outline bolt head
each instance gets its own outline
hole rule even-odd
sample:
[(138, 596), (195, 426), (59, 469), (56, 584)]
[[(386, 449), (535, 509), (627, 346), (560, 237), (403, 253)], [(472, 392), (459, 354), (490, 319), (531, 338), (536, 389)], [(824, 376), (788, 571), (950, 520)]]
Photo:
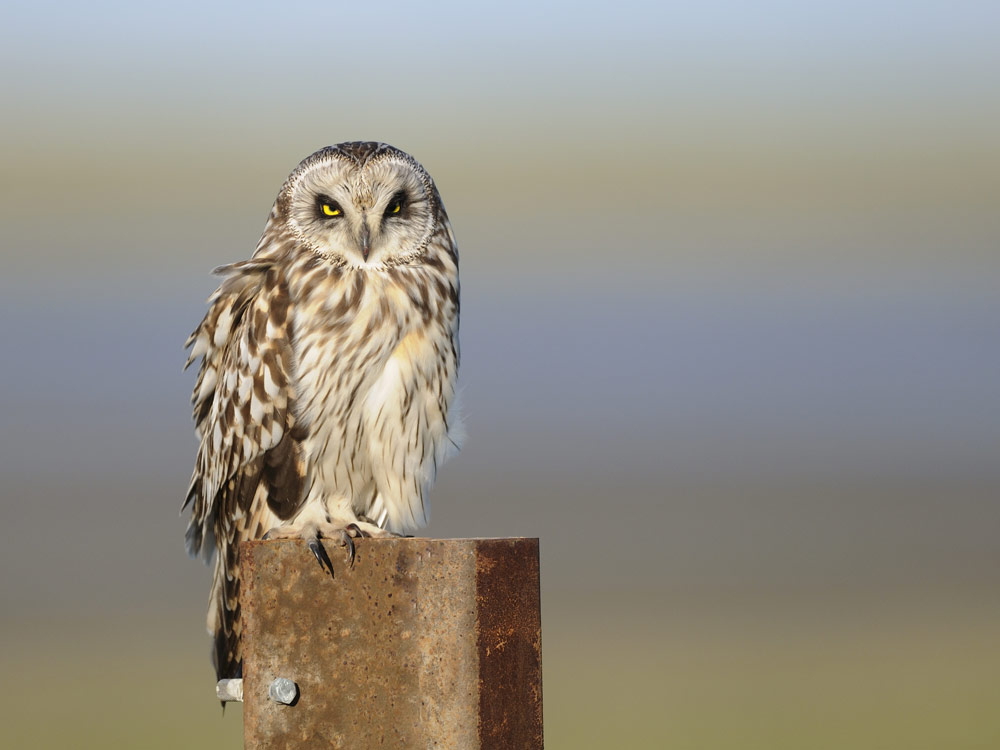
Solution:
[(298, 695), (298, 688), (295, 682), (287, 678), (281, 677), (275, 679), (269, 684), (268, 695), (270, 699), (279, 703), (287, 705), (291, 705), (296, 699)]

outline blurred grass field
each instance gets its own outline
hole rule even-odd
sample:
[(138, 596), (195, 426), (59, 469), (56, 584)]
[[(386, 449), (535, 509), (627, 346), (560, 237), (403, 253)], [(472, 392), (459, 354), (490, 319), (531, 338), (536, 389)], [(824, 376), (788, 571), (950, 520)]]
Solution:
[[(814, 592), (790, 599), (701, 604), (659, 602), (643, 608), (639, 618), (626, 603), (612, 598), (553, 612), (546, 635), (546, 740), (549, 748), (590, 748), (611, 747), (696, 749), (895, 748), (990, 748), (1000, 742), (996, 676), (1000, 658), (996, 637), (1000, 623), (1000, 609), (994, 600), (988, 605), (969, 600), (943, 611), (932, 610), (918, 600), (889, 602), (854, 597), (826, 599)], [(595, 606), (601, 614), (601, 623), (582, 624), (593, 618)]]
[[(732, 750), (765, 749), (996, 748), (999, 744), (1000, 605), (994, 592), (910, 592), (898, 596), (822, 595), (817, 591), (762, 598), (720, 593), (714, 601), (680, 596), (602, 593), (585, 599), (566, 594), (543, 598), (544, 699), (547, 748), (584, 750), (610, 747)], [(240, 748), (241, 707), (218, 708), (207, 656), (207, 639), (176, 613), (134, 614), (113, 622), (8, 622), (4, 629), (0, 697), (6, 746), (40, 748)]]

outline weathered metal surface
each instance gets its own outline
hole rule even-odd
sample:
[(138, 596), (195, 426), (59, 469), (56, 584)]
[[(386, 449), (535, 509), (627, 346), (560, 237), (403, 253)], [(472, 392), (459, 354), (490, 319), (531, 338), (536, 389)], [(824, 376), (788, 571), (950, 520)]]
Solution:
[(477, 642), (480, 679), (480, 750), (503, 750), (511, 748), (539, 748), (543, 747), (541, 684), (541, 636), (538, 545), (536, 540), (482, 540), (477, 543), (477, 599), (478, 603)]
[[(336, 575), (325, 575), (304, 543), (297, 541), (248, 542), (241, 546), (244, 667), (244, 731), (246, 748), (453, 748), (461, 750), (542, 749), (541, 659), (538, 548), (537, 539), (466, 540), (358, 539), (355, 565), (350, 568), (344, 551), (329, 545)], [(268, 699), (268, 687), (280, 676), (297, 683), (298, 697), (291, 706)]]

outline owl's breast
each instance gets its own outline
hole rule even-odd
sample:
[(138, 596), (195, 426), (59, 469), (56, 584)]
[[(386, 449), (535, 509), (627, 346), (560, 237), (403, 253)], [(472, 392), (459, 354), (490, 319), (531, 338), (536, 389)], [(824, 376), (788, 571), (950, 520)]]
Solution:
[(403, 333), (403, 322), (394, 311), (390, 300), (366, 283), (345, 280), (315, 290), (297, 305), (293, 314), (298, 416), (307, 427), (329, 419), (346, 422), (385, 366)]

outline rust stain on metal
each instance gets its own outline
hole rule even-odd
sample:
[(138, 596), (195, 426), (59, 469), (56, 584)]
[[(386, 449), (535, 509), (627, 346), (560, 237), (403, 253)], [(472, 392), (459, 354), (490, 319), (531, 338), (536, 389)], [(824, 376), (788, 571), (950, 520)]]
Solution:
[[(541, 748), (541, 672), (537, 539), (492, 540), (358, 539), (355, 566), (337, 565), (337, 548), (329, 548), (336, 577), (325, 576), (304, 544), (296, 541), (247, 542), (241, 547), (244, 650), (244, 731), (246, 748)], [(267, 698), (268, 685), (277, 677), (286, 677), (298, 684), (299, 694), (294, 705), (283, 705)]]
[(523, 748), (532, 750), (543, 747), (541, 679), (541, 638), (538, 543), (536, 539), (519, 540), (481, 540), (478, 545), (476, 598), (479, 604), (477, 639), (480, 681), (479, 729), (480, 749), (485, 750)]

